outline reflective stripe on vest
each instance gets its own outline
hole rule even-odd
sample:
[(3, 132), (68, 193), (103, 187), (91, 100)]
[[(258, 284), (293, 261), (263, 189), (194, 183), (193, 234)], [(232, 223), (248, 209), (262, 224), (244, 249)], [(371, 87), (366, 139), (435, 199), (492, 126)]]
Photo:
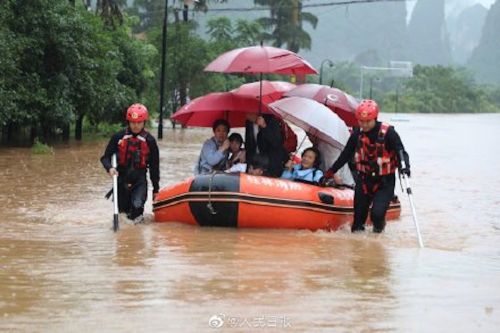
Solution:
[(139, 134), (135, 136), (129, 133), (128, 128), (125, 134), (119, 141), (118, 144), (118, 163), (120, 166), (127, 167), (131, 166), (135, 169), (144, 169), (147, 167), (150, 150), (146, 140), (147, 133), (144, 129)]
[(358, 141), (355, 154), (355, 160), (356, 168), (358, 171), (371, 176), (381, 176), (395, 173), (397, 166), (396, 151), (388, 151), (385, 147), (385, 138), (390, 125), (386, 123), (381, 123), (377, 138), (375, 143), (371, 143), (369, 138), (365, 133), (361, 132)]

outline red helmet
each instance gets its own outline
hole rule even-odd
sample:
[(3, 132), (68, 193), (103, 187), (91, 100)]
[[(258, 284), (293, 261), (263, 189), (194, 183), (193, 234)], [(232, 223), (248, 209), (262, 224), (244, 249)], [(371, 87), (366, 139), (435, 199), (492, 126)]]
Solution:
[(146, 107), (142, 104), (136, 103), (137, 104), (133, 104), (128, 108), (126, 116), (126, 120), (132, 122), (142, 122), (148, 120), (148, 111)]
[(356, 119), (363, 121), (373, 120), (377, 119), (379, 111), (379, 108), (376, 102), (372, 100), (363, 100), (358, 106), (356, 110), (355, 115)]

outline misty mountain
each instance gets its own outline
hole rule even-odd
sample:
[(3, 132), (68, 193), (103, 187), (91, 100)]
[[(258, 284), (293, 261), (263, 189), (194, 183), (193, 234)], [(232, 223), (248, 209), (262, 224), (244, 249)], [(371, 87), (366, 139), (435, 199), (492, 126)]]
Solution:
[[(483, 6), (468, 6), (472, 0), (461, 0), (454, 4), (453, 10), (449, 10), (449, 31), (445, 19), (445, 0), (418, 0), (412, 12), (411, 19), (407, 27), (407, 10), (405, 2), (385, 2), (336, 6), (306, 7), (310, 4), (324, 3), (324, 1), (312, 0), (302, 2), (306, 6), (303, 10), (316, 16), (319, 20), (316, 29), (305, 23), (304, 28), (312, 37), (312, 50), (301, 49), (299, 53), (318, 68), (324, 59), (330, 59), (334, 61), (352, 60), (364, 65), (375, 65), (386, 66), (389, 60), (408, 60), (427, 65), (437, 64), (464, 63), (480, 40), (480, 31), (486, 12)], [(238, 19), (252, 20), (270, 15), (268, 10), (218, 12), (210, 10), (206, 13), (191, 13), (192, 17), (199, 23), (199, 32), (205, 36), (207, 20), (225, 15), (231, 18), (234, 23)], [(226, 3), (211, 2), (210, 8), (246, 8), (253, 7), (253, 1), (244, 1), (230, 0)]]
[(312, 37), (312, 51), (302, 50), (300, 53), (314, 64), (318, 64), (324, 59), (328, 58), (335, 61), (340, 60), (353, 60), (366, 65), (387, 65), (388, 60), (407, 60), (405, 54), (407, 49), (406, 18), (407, 14), (405, 2), (380, 2), (382, 3), (361, 4), (346, 6), (338, 6), (314, 8), (307, 9), (319, 18), (317, 29), (306, 29)]
[(416, 63), (427, 65), (447, 65), (451, 63), (451, 58), (448, 33), (446, 28), (444, 0), (418, 0), (413, 11), (408, 28), (409, 42), (409, 50), (411, 55), (411, 59)]
[(481, 33), (488, 10), (483, 5), (478, 4), (466, 8), (455, 16), (449, 16), (447, 20), (447, 25), (450, 37), (450, 42), (453, 61), (459, 64), (465, 64), (476, 46), (478, 45), (481, 37)]
[(500, 30), (500, 0), (497, 0), (491, 7), (487, 15), (482, 32), (482, 36), (478, 46), (474, 50), (469, 60), (468, 65), (471, 69), (475, 71), (478, 81), (488, 83), (500, 83), (500, 38), (499, 34)]

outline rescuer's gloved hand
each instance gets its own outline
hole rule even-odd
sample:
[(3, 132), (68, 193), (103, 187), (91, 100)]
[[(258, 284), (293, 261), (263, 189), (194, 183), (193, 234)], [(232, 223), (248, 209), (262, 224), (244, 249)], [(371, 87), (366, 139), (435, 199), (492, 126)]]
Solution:
[(329, 170), (324, 174), (324, 178), (327, 179), (333, 179), (334, 177), (334, 173), (331, 169), (327, 169)]
[(408, 175), (406, 176), (411, 177), (411, 173), (410, 168), (402, 168), (404, 169), (400, 169), (400, 173), (403, 174)]

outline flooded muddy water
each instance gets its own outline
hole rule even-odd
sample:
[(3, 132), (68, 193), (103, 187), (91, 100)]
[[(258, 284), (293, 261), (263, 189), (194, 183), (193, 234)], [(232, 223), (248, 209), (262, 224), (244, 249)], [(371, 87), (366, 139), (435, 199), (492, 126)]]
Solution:
[[(111, 181), (98, 162), (106, 143), (102, 141), (56, 146), (52, 155), (32, 155), (29, 149), (0, 147), (0, 331), (13, 332), (178, 332), (232, 331), (347, 332), (497, 332), (500, 326), (500, 125), (500, 115), (405, 115), (393, 122), (410, 154), (412, 165), (412, 186), (425, 248), (418, 248), (408, 200), (397, 187), (403, 206), (401, 219), (388, 224), (385, 234), (351, 234), (346, 228), (337, 232), (203, 228), (173, 223), (152, 224), (151, 202), (148, 198), (146, 213), (149, 224), (136, 226), (122, 224), (118, 234), (112, 231), (112, 203), (102, 198), (111, 186)], [(190, 176), (202, 143), (212, 132), (208, 129), (169, 129), (160, 143), (161, 167), (161, 187), (169, 185)], [(381, 119), (391, 122), (391, 115), (385, 114)]]

